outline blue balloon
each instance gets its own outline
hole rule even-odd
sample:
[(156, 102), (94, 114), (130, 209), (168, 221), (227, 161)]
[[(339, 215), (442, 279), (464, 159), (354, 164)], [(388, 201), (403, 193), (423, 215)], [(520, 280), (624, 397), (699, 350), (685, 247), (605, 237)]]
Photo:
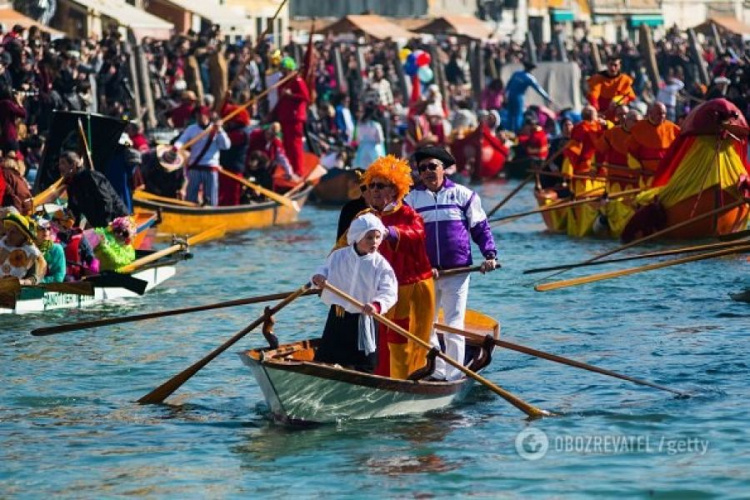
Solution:
[(426, 84), (432, 81), (434, 76), (432, 69), (428, 66), (423, 66), (418, 69), (418, 77), (421, 82)]
[(416, 64), (416, 62), (409, 63), (408, 61), (404, 65), (403, 70), (404, 68), (404, 73), (411, 77), (416, 76), (419, 69)]
[(416, 56), (414, 52), (412, 52), (407, 56), (405, 64), (410, 64), (415, 66), (416, 68)]

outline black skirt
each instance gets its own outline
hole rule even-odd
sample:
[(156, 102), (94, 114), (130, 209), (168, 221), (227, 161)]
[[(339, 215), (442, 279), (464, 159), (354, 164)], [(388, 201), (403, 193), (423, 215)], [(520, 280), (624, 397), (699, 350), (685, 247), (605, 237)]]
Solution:
[(377, 360), (377, 356), (375, 352), (368, 355), (358, 349), (359, 327), (360, 314), (352, 314), (345, 311), (342, 317), (337, 314), (336, 307), (331, 305), (320, 345), (315, 354), (315, 361), (333, 364), (338, 364), (344, 367), (366, 372), (373, 373)]

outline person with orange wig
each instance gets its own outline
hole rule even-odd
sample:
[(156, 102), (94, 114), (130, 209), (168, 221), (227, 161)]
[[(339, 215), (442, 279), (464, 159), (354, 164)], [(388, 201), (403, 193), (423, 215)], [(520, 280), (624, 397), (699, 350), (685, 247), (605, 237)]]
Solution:
[[(403, 201), (412, 184), (411, 168), (405, 160), (389, 155), (375, 160), (364, 173), (362, 183), (367, 189), (370, 208), (361, 213), (373, 213), (379, 217), (386, 228), (384, 241), (379, 250), (394, 270), (398, 283), (398, 302), (386, 315), (397, 324), (429, 344), (435, 309), (435, 298), (431, 264), (426, 249), (426, 235), (422, 218)], [(381, 325), (378, 338), (378, 362), (374, 374), (400, 379), (404, 379), (425, 365), (427, 351), (391, 330)], [(338, 247), (345, 245), (340, 239)]]

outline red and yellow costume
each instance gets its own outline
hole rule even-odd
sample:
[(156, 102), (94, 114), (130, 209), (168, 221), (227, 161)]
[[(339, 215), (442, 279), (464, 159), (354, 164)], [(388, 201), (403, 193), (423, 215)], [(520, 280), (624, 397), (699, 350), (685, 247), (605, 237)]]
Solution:
[(635, 172), (627, 170), (628, 162), (627, 158), (628, 154), (628, 143), (630, 138), (631, 132), (626, 130), (621, 125), (605, 131), (597, 142), (597, 157), (603, 164), (613, 167), (606, 172), (608, 179), (608, 193), (614, 193), (622, 190), (634, 188), (638, 186), (639, 175)]
[[(423, 220), (413, 209), (400, 201), (407, 194), (411, 181), (411, 170), (406, 162), (389, 155), (375, 161), (364, 174), (363, 183), (367, 184), (374, 178), (389, 179), (398, 191), (397, 202), (390, 204), (382, 211), (371, 209), (362, 212), (371, 212), (379, 217), (389, 231), (379, 250), (394, 270), (398, 283), (398, 300), (395, 306), (389, 310), (386, 316), (404, 329), (429, 344), (435, 312), (435, 299), (432, 269), (425, 245), (426, 238)], [(381, 325), (378, 340), (378, 363), (374, 374), (399, 379), (406, 379), (409, 374), (425, 365), (427, 351), (393, 331)], [(346, 235), (337, 242), (337, 248), (346, 245)]]
[[(582, 121), (574, 126), (570, 139), (563, 152), (564, 162), (563, 160), (562, 174), (567, 177), (590, 175), (593, 166), (596, 153), (596, 145), (604, 133), (605, 127), (598, 121)], [(573, 178), (570, 183), (571, 189), (575, 195), (590, 191), (597, 187), (594, 180)]]
[(631, 77), (623, 73), (619, 73), (615, 76), (610, 76), (607, 70), (593, 75), (587, 79), (589, 91), (587, 98), (590, 104), (603, 113), (608, 111), (611, 103), (615, 102), (615, 105), (623, 105), (635, 100), (636, 95), (632, 87), (633, 81)]
[[(668, 149), (680, 134), (680, 127), (666, 120), (658, 126), (653, 125), (649, 120), (642, 120), (633, 125), (628, 143), (628, 166), (634, 169), (640, 169), (651, 174), (656, 172), (662, 159), (666, 154)], [(650, 183), (650, 177), (643, 180)]]

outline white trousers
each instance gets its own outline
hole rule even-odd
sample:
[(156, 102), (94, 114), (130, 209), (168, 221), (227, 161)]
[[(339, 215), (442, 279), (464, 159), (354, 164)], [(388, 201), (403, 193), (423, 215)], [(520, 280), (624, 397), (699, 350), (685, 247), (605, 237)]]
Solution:
[[(437, 323), (437, 314), (441, 308), (444, 314), (443, 323), (454, 328), (464, 329), (465, 316), (470, 280), (470, 274), (465, 274), (441, 278), (435, 281), (436, 305), (436, 314), (435, 319)], [(445, 355), (463, 364), (465, 353), (465, 338), (459, 335), (442, 332), (445, 346)], [(437, 379), (456, 380), (464, 376), (462, 372), (451, 366), (441, 359), (437, 357), (435, 370), (433, 377)], [(435, 329), (431, 336), (431, 345), (439, 348), (440, 344)]]

